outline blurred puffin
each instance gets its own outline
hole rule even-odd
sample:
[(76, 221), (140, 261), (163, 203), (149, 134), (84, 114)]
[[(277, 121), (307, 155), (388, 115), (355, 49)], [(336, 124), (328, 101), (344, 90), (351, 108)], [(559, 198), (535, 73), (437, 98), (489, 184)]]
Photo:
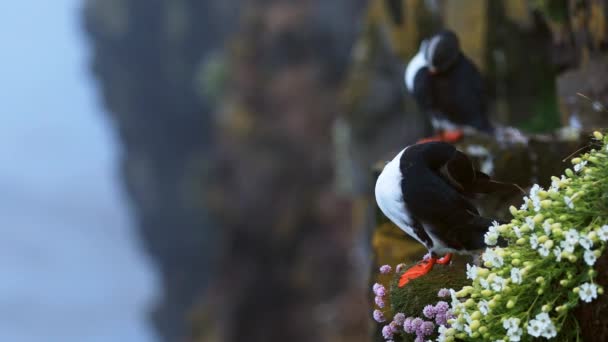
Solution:
[(445, 30), (438, 33), (429, 39), (423, 41), (418, 52), (409, 63), (405, 72), (405, 83), (408, 90), (413, 96), (421, 109), (430, 116), (433, 127), (437, 135), (423, 141), (446, 141), (453, 142), (459, 140), (462, 136), (462, 126), (468, 126), (487, 133), (493, 133), (493, 128), (488, 118), (482, 78), (478, 70), (472, 62), (461, 52), (458, 38), (454, 32)]
[[(493, 219), (480, 216), (478, 211), (471, 201), (476, 194), (489, 193), (500, 191), (522, 191), (517, 185), (491, 180), (489, 176), (475, 169), (471, 160), (463, 153), (447, 142), (428, 142), (407, 147), (396, 155), (393, 160), (386, 164), (378, 178), (375, 188), (375, 195), (378, 206), (387, 217), (401, 229), (425, 246), (431, 255), (405, 272), (398, 283), (401, 288), (410, 281), (429, 272), (435, 264), (446, 264), (450, 262), (453, 253), (470, 254), (484, 247), (484, 234), (493, 223)], [(438, 259), (439, 254), (444, 256)]]

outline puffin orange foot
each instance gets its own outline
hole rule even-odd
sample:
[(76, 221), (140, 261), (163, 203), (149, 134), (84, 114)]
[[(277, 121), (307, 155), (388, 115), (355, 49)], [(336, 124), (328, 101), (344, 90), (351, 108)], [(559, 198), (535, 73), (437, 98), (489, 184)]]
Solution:
[(424, 275), (431, 271), (434, 265), (437, 261), (437, 258), (432, 257), (427, 260), (421, 262), (408, 269), (400, 278), (398, 285), (400, 288), (405, 286), (411, 280), (415, 279)]
[(434, 136), (433, 136), (421, 139), (417, 141), (417, 144), (419, 144), (431, 142), (437, 142), (444, 141), (444, 139), (442, 135), (436, 135)]
[(441, 258), (440, 258), (435, 262), (438, 264), (445, 265), (450, 263), (452, 258), (452, 253), (447, 253), (446, 255)]
[(452, 131), (443, 131), (441, 135), (442, 141), (453, 143), (459, 141), (464, 135), (463, 131), (461, 130), (454, 130)]

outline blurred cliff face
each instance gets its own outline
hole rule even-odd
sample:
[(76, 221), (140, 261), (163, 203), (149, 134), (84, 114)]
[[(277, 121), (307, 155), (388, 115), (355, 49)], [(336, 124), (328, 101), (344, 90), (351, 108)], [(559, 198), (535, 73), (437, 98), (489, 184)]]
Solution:
[(100, 0), (86, 0), (84, 11), (84, 25), (91, 42), (92, 56), (91, 67), (100, 85), (108, 112), (116, 126), (125, 150), (121, 171), (148, 251), (159, 265), (163, 276), (164, 297), (153, 314), (153, 319), (166, 341), (178, 341), (189, 334), (188, 313), (209, 282), (209, 260), (213, 251), (217, 234), (202, 203), (201, 179), (208, 162), (208, 155), (211, 144), (211, 104), (202, 94), (197, 82), (198, 69), (215, 51), (222, 48), (225, 40), (237, 21), (239, 1)]
[(350, 203), (332, 192), (331, 124), (338, 113), (338, 84), (345, 74), (346, 64), (359, 22), (363, 1), (293, 1), (87, 0), (84, 15), (85, 25), (93, 46), (92, 68), (102, 87), (105, 103), (125, 145), (123, 176), (134, 206), (148, 250), (160, 265), (164, 276), (165, 297), (152, 316), (166, 341), (177, 341), (190, 334), (188, 318), (209, 284), (211, 257), (220, 251), (212, 302), (204, 300), (203, 312), (211, 309), (223, 340), (243, 339), (267, 341), (276, 339), (311, 340), (343, 335), (347, 323), (360, 325), (364, 310), (355, 310), (360, 314), (352, 319), (342, 305), (330, 305), (337, 301), (359, 306), (348, 293), (342, 293), (343, 284), (349, 281), (350, 219)]
[(292, 341), (360, 340), (366, 338), (364, 297), (351, 286), (355, 281), (352, 253), (355, 238), (351, 218), (351, 201), (337, 195), (333, 188), (333, 124), (339, 112), (339, 86), (345, 75), (346, 64), (358, 27), (361, 5), (351, 1), (253, 2), (243, 9), (243, 22), (231, 45), (230, 67), (232, 75), (229, 93), (218, 113), (217, 169), (208, 199), (225, 228), (218, 283), (209, 296), (215, 299), (209, 305), (221, 340)]

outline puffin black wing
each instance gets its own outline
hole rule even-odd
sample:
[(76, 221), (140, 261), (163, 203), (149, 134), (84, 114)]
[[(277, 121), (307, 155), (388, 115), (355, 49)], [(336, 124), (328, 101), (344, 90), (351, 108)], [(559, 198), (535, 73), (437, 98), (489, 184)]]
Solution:
[(464, 194), (469, 195), (479, 194), (481, 193), (486, 194), (496, 192), (517, 192), (526, 193), (520, 187), (512, 183), (499, 182), (491, 179), (488, 175), (476, 169), (470, 158), (463, 153), (455, 149), (453, 154), (439, 170), (440, 175), (454, 187)]
[[(457, 151), (451, 144), (441, 143), (429, 143), (412, 146), (407, 149), (402, 156), (401, 168), (403, 179), (401, 186), (405, 205), (410, 214), (420, 221), (428, 233), (434, 236), (447, 247), (459, 250), (473, 250), (484, 247), (483, 235), (494, 220), (480, 216), (478, 211), (468, 198), (441, 175), (439, 170), (451, 161), (456, 165), (465, 165), (462, 156), (456, 155)], [(467, 172), (454, 173), (453, 181), (466, 183)]]

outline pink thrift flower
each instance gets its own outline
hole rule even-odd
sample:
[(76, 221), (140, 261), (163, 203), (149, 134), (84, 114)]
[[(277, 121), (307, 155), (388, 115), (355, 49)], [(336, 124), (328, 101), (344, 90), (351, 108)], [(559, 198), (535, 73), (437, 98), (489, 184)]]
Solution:
[(386, 290), (384, 286), (383, 285), (379, 285), (374, 292), (377, 295), (375, 296), (384, 297), (386, 294)]
[(440, 289), (438, 293), (438, 297), (442, 297), (442, 298), (450, 296), (450, 293), (448, 289), (444, 288)]
[(380, 308), (384, 308), (385, 304), (383, 298), (384, 297), (378, 296), (375, 297), (375, 302), (378, 307)]
[(440, 313), (444, 315), (445, 315), (449, 309), (449, 305), (447, 302), (443, 301), (439, 301), (435, 306), (435, 311), (438, 315)]
[(393, 321), (400, 325), (403, 325), (404, 322), (406, 317), (405, 316), (403, 313), (398, 313), (394, 316)]
[(392, 269), (390, 265), (384, 265), (380, 267), (380, 270), (379, 268), (381, 274), (388, 274), (390, 273)]
[(401, 273), (401, 271), (403, 271), (406, 266), (404, 263), (401, 263), (396, 266), (396, 271), (397, 273)]
[(423, 315), (428, 318), (431, 319), (435, 317), (436, 313), (435, 307), (432, 305), (428, 305), (424, 307), (423, 311)]
[(430, 336), (434, 331), (435, 326), (434, 323), (426, 321), (427, 322), (424, 322), (418, 327), (416, 331), (417, 335), (426, 336)]
[(389, 325), (385, 325), (382, 329), (382, 333), (383, 337), (387, 340), (392, 339), (394, 334), (391, 327)]
[(413, 341), (416, 342), (424, 342), (424, 337), (422, 336), (417, 336), (415, 340)]
[(415, 330), (412, 325), (413, 318), (412, 317), (408, 317), (404, 320), (403, 327), (405, 332), (410, 334), (415, 332)]
[(379, 310), (378, 311), (377, 309), (373, 311), (373, 317), (376, 322), (381, 323), (386, 321), (386, 320), (383, 313)]
[(412, 329), (413, 331), (417, 332), (419, 328), (422, 324), (424, 321), (420, 318), (414, 318), (411, 323)]
[(439, 325), (447, 325), (447, 318), (446, 314), (438, 312), (436, 316), (435, 317), (435, 323)]

